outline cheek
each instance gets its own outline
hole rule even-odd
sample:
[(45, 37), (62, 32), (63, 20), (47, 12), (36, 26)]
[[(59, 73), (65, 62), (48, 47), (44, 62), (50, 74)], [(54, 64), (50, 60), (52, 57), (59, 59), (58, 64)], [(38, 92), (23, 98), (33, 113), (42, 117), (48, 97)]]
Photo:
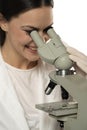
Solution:
[(29, 41), (30, 40), (28, 36), (28, 34), (27, 36), (25, 32), (21, 30), (16, 28), (13, 28), (9, 30), (9, 37), (12, 41), (16, 42), (21, 43), (21, 44)]
[(13, 32), (14, 37), (18, 37), (19, 39), (22, 38), (26, 37), (26, 35), (22, 30), (15, 28), (17, 29), (13, 28), (11, 32), (12, 34)]

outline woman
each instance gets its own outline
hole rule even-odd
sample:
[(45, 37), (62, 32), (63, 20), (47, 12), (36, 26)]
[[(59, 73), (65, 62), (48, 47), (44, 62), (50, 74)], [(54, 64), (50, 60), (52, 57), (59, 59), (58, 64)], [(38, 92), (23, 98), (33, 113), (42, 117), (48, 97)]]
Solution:
[(0, 46), (1, 44), (0, 51), (0, 130), (55, 130), (59, 130), (57, 121), (54, 119), (50, 117), (45, 113), (36, 109), (35, 104), (43, 103), (45, 102), (60, 101), (61, 99), (61, 92), (59, 87), (56, 87), (54, 91), (48, 96), (44, 95), (44, 91), (48, 84), (50, 80), (48, 76), (49, 72), (54, 69), (53, 66), (47, 64), (42, 61), (41, 60), (37, 52), (37, 48), (31, 37), (27, 35), (26, 31), (30, 31), (33, 29), (37, 29), (40, 35), (43, 39), (46, 42), (49, 38), (45, 31), (44, 30), (53, 24), (53, 14), (52, 16), (53, 1), (51, 0), (37, 0), (39, 1), (33, 0), (0, 0)]
[[(44, 30), (53, 24), (53, 14), (52, 16), (53, 1), (51, 0), (37, 0), (39, 1), (33, 0), (0, 0), (0, 46), (1, 44), (0, 51), (0, 130), (59, 130), (58, 122), (54, 119), (50, 117), (45, 113), (36, 109), (35, 104), (43, 103), (47, 102), (60, 101), (61, 99), (61, 92), (59, 87), (56, 87), (53, 91), (49, 96), (44, 95), (44, 91), (48, 84), (50, 80), (48, 76), (49, 72), (54, 69), (54, 67), (43, 62), (40, 58), (37, 52), (37, 48), (31, 37), (25, 32), (30, 31), (33, 29), (37, 29), (37, 30), (45, 42), (49, 39), (49, 38), (45, 31)], [(67, 49), (67, 51), (72, 52)]]

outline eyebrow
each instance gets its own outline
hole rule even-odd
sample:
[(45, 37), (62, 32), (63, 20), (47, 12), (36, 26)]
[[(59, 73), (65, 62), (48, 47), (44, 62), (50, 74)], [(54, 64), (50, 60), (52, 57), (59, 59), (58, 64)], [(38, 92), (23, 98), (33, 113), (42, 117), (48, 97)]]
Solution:
[[(24, 25), (26, 26), (21, 26), (22, 29), (27, 30), (27, 28), (31, 28), (30, 29), (39, 31), (41, 29), (30, 25)], [(51, 24), (44, 29), (43, 31), (44, 31), (49, 28), (53, 25), (53, 23)]]

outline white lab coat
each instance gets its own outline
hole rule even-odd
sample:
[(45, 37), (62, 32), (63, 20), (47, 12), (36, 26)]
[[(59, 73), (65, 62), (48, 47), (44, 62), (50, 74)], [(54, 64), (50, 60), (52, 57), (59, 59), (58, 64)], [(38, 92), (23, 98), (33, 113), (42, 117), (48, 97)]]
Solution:
[[(8, 74), (8, 72), (4, 63), (2, 59), (0, 57), (0, 130), (30, 130), (28, 126), (27, 122), (24, 116), (24, 112), (22, 107), (19, 102), (13, 86), (10, 78)], [(56, 119), (50, 118), (50, 120), (48, 123), (45, 119), (47, 118), (45, 118), (43, 113), (41, 111), (41, 119), (42, 121), (40, 123), (40, 130), (59, 130), (59, 128), (57, 126), (57, 122), (54, 120)], [(48, 129), (47, 126), (47, 125), (49, 125)], [(40, 99), (43, 100), (43, 99), (44, 98)]]

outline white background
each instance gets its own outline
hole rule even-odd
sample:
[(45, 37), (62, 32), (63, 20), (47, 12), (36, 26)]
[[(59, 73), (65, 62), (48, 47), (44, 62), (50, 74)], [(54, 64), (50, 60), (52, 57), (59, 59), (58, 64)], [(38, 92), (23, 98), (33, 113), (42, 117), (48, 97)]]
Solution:
[(79, 50), (85, 54), (87, 55), (87, 0), (54, 0), (54, 27), (57, 33), (59, 34), (63, 41), (64, 41), (70, 45), (71, 46)]

